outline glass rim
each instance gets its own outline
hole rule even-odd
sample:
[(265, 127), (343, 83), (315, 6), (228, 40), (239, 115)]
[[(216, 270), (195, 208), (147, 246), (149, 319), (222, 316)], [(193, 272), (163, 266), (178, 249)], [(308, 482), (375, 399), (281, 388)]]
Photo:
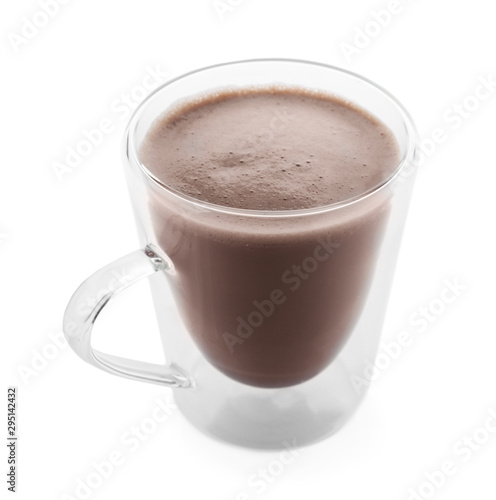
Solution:
[[(257, 217), (272, 217), (276, 218), (301, 216), (333, 211), (352, 205), (371, 197), (382, 191), (394, 181), (408, 164), (413, 161), (418, 134), (412, 118), (400, 101), (384, 88), (371, 80), (359, 74), (349, 70), (328, 64), (300, 59), (282, 58), (258, 58), (252, 59), (230, 61), (207, 66), (182, 74), (160, 85), (141, 102), (133, 113), (127, 125), (124, 137), (124, 153), (126, 158), (132, 165), (136, 165), (146, 177), (163, 190), (187, 203), (193, 204), (204, 209), (237, 215)], [(351, 198), (321, 206), (299, 209), (270, 210), (266, 209), (250, 209), (231, 207), (216, 204), (198, 199), (183, 193), (158, 179), (140, 160), (135, 139), (136, 129), (144, 111), (157, 94), (168, 88), (171, 84), (195, 74), (222, 67), (250, 64), (255, 63), (276, 63), (297, 64), (317, 66), (348, 75), (369, 85), (389, 99), (394, 105), (406, 129), (405, 150), (396, 167), (383, 181), (369, 189)], [(370, 113), (365, 107), (348, 98), (350, 102), (358, 105), (366, 111)]]

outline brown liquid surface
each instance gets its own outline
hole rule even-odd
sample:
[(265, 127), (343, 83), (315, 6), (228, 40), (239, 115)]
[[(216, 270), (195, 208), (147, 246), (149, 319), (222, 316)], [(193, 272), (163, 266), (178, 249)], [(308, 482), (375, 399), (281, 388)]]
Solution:
[[(153, 241), (165, 251), (175, 266), (170, 281), (185, 324), (197, 346), (212, 365), (235, 380), (258, 387), (282, 387), (301, 383), (317, 375), (334, 360), (353, 331), (366, 299), (389, 213), (389, 195), (380, 194), (338, 210), (308, 216), (259, 218), (199, 210), (182, 202), (156, 186), (149, 187), (148, 209), (152, 223)], [(272, 210), (311, 208), (352, 198), (380, 184), (394, 171), (399, 161), (398, 147), (390, 131), (367, 113), (332, 97), (298, 90), (246, 90), (207, 97), (179, 106), (156, 121), (147, 133), (140, 150), (140, 159), (149, 171), (164, 184), (179, 192), (214, 204), (242, 208)]]
[(394, 137), (386, 127), (368, 114), (335, 98), (303, 91), (258, 90), (227, 93), (185, 106), (159, 120), (149, 132), (141, 150), (141, 160), (153, 175), (169, 186), (194, 198), (216, 204), (238, 208), (275, 210), (296, 209), (322, 206), (352, 198), (373, 188), (390, 175), (398, 163), (398, 152)]

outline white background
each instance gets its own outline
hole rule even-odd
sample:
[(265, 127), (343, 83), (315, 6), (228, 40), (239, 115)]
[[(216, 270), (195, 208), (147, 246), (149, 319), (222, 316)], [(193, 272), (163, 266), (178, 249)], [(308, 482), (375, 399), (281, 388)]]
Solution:
[[(496, 92), (485, 91), (488, 99), (472, 99), (480, 78), (496, 79), (494, 14), (490, 0), (403, 0), (394, 15), (381, 17), (385, 26), (375, 29), (372, 12), (388, 7), (386, 0), (327, 1), (250, 0), (225, 2), (226, 11), (211, 0), (68, 1), (31, 39), (19, 39), (23, 25), (41, 9), (35, 0), (19, 0), (1, 5), (1, 117), (2, 159), (0, 189), (0, 289), (2, 349), (2, 413), (6, 412), (6, 385), (18, 385), (18, 499), (76, 499), (76, 485), (94, 471), (92, 462), (103, 462), (115, 450), (122, 452), (122, 461), (87, 498), (216, 499), (264, 498), (408, 499), (410, 487), (418, 491), (428, 474), (451, 460), (457, 471), (435, 490), (423, 487), (430, 499), (495, 499), (496, 434), (481, 430), (496, 407), (495, 272), (494, 212)], [(137, 238), (121, 166), (120, 143), (127, 118), (120, 94), (133, 92), (151, 68), (158, 67), (170, 77), (213, 63), (257, 57), (283, 57), (308, 59), (345, 67), (369, 77), (395, 94), (411, 112), (424, 140), (435, 131), (443, 138), (420, 168), (383, 337), (387, 343), (406, 330), (415, 338), (411, 346), (381, 372), (362, 407), (345, 428), (327, 440), (306, 448), (261, 493), (247, 481), (278, 458), (278, 452), (258, 452), (215, 442), (191, 427), (177, 411), (135, 447), (122, 445), (121, 437), (152, 414), (157, 396), (164, 401), (169, 390), (113, 377), (84, 364), (68, 347), (55, 348), (50, 336), (60, 334), (63, 310), (74, 288), (94, 270), (137, 247)], [(159, 340), (146, 285), (121, 296), (102, 317), (94, 341), (115, 353), (159, 362)], [(52, 163), (63, 162), (68, 146), (75, 147), (86, 129), (95, 128), (105, 117), (115, 128), (75, 169), (58, 179)], [(421, 332), (410, 323), (411, 316), (441, 296), (445, 280), (457, 280), (465, 289)], [(342, 43), (350, 44), (361, 28), (375, 35), (347, 58)], [(460, 454), (460, 441), (475, 434), (482, 443), (472, 455)], [(7, 449), (2, 445), (1, 470), (6, 472)], [(465, 118), (453, 119), (456, 103)], [(2, 471), (2, 491), (8, 488)], [(0, 434), (6, 436), (6, 419)]]

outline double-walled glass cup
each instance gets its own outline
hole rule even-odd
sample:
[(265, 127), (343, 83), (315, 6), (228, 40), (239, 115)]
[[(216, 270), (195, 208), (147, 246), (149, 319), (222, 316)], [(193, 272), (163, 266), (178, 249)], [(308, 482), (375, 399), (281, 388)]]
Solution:
[[(72, 348), (82, 359), (110, 373), (172, 388), (176, 403), (186, 418), (207, 434), (241, 445), (262, 448), (283, 448), (287, 442), (301, 445), (324, 438), (342, 426), (361, 402), (368, 386), (367, 372), (376, 355), (415, 174), (413, 166), (416, 133), (410, 117), (397, 100), (379, 86), (355, 74), (331, 66), (295, 60), (254, 60), (223, 64), (194, 71), (164, 84), (142, 103), (131, 118), (124, 142), (124, 164), (137, 224), (141, 248), (97, 271), (80, 286), (69, 302), (64, 319), (64, 332)], [(310, 209), (274, 211), (230, 208), (200, 201), (175, 190), (150, 173), (140, 159), (140, 145), (153, 122), (178, 102), (222, 89), (275, 86), (313, 89), (336, 95), (367, 110), (391, 130), (399, 146), (400, 158), (396, 170), (368, 191), (341, 202)], [(121, 358), (95, 350), (91, 345), (91, 330), (100, 311), (114, 295), (145, 277), (149, 280), (167, 364), (161, 365)], [(166, 302), (171, 290), (184, 326), (171, 328)], [(277, 115), (264, 132), (268, 139), (282, 125)]]

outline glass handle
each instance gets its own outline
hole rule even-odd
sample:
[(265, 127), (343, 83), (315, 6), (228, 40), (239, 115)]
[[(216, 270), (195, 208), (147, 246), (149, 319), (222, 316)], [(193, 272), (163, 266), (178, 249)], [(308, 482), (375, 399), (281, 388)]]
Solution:
[(96, 367), (113, 374), (132, 379), (163, 385), (174, 388), (185, 388), (194, 386), (192, 379), (176, 366), (170, 363), (163, 365), (148, 363), (115, 356), (95, 350), (91, 345), (91, 337), (93, 326), (100, 312), (113, 296), (142, 279), (150, 276), (159, 271), (169, 271), (173, 268), (171, 262), (160, 257), (149, 245), (145, 248), (126, 255), (97, 271), (82, 283), (71, 298), (64, 314), (63, 328), (66, 339), (73, 350), (85, 361)]

